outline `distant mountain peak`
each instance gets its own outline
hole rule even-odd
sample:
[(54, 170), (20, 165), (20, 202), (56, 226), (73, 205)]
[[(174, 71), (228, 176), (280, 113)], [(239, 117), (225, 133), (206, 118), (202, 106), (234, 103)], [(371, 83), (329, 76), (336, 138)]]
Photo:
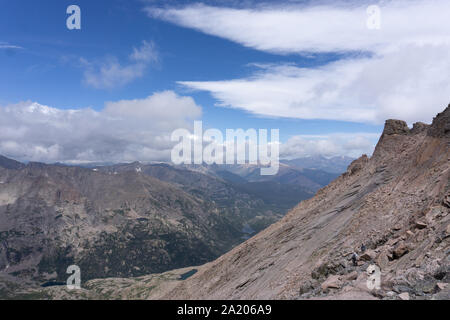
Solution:
[(447, 138), (450, 134), (450, 103), (445, 110), (437, 115), (433, 120), (433, 121), (428, 131), (428, 135), (435, 137), (442, 137), (447, 136)]
[(21, 169), (26, 166), (22, 163), (12, 159), (8, 158), (4, 156), (0, 155), (0, 167), (2, 167), (6, 169), (14, 169), (16, 170)]

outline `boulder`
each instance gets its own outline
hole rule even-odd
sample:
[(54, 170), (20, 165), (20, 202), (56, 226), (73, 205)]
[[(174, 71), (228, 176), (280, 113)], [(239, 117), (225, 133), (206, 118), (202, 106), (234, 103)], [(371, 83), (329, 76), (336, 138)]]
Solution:
[(414, 233), (412, 231), (408, 230), (407, 229), (406, 234), (410, 237), (414, 236)]
[(427, 223), (426, 223), (422, 221), (416, 221), (415, 226), (415, 227), (419, 229), (423, 229), (427, 227)]
[(443, 200), (443, 205), (444, 205), (449, 208), (450, 208), (450, 195), (447, 195)]
[(447, 286), (449, 284), (445, 283), (439, 283), (441, 282), (437, 283), (437, 285), (436, 285), (439, 290), (444, 290)]
[(357, 271), (354, 271), (344, 276), (344, 278), (346, 281), (350, 281), (355, 280), (357, 279), (358, 275)]
[(439, 267), (433, 272), (433, 277), (437, 280), (442, 281), (446, 281), (446, 277), (447, 279), (450, 272), (450, 266), (446, 265), (443, 265)]
[(434, 293), (436, 290), (436, 283), (433, 281), (429, 280), (425, 280), (423, 281), (418, 283), (415, 287), (416, 294), (421, 294), (423, 293), (427, 294)]
[(376, 259), (375, 262), (382, 270), (388, 266), (389, 264), (389, 260), (391, 259), (392, 261), (392, 255), (389, 251), (385, 250), (381, 252)]
[(375, 251), (371, 250), (366, 250), (360, 257), (361, 260), (366, 261), (373, 261), (376, 257), (377, 256)]
[(413, 293), (414, 291), (414, 289), (402, 284), (397, 284), (392, 287), (392, 289), (393, 291), (399, 294), (404, 292)]
[(356, 280), (353, 282), (353, 286), (359, 290), (362, 291), (368, 292), (372, 291), (368, 288), (367, 284), (368, 276), (366, 272), (361, 272), (358, 276)]
[(299, 294), (301, 295), (306, 293), (314, 289), (314, 287), (315, 283), (313, 279), (312, 281), (307, 280), (303, 282), (302, 282), (299, 289)]
[(407, 246), (404, 241), (400, 241), (396, 246), (393, 251), (393, 257), (394, 259), (398, 259), (404, 255), (409, 252), (409, 250)]
[[(389, 239), (386, 243), (386, 245), (391, 246), (395, 245), (396, 244), (400, 241), (400, 238), (393, 238)], [(402, 229), (401, 228), (400, 226), (398, 230)]]
[(410, 298), (409, 293), (405, 292), (404, 292), (400, 294), (399, 293), (399, 298), (402, 300), (409, 300)]
[(328, 277), (327, 280), (322, 283), (321, 287), (324, 291), (328, 289), (337, 289), (341, 288), (342, 284), (341, 277), (337, 275), (332, 275)]
[(387, 291), (389, 292), (386, 292), (386, 296), (390, 298), (394, 297), (395, 296), (395, 292), (391, 291)]

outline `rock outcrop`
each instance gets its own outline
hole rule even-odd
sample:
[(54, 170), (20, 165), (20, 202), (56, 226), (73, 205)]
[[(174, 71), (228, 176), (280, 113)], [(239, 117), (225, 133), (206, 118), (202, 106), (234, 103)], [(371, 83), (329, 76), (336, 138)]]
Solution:
[(437, 115), (433, 120), (433, 125), (429, 128), (428, 133), (430, 136), (435, 137), (441, 138), (450, 136), (450, 104), (445, 110)]
[(406, 122), (401, 120), (388, 119), (390, 120), (386, 120), (384, 129), (383, 134), (384, 135), (391, 135), (395, 134), (404, 135), (408, 134), (410, 131)]

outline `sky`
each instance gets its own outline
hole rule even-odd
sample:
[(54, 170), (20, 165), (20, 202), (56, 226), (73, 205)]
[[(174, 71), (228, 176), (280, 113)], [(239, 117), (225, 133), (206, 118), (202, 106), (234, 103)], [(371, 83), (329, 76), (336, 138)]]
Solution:
[[(384, 121), (389, 118), (404, 119), (410, 124), (417, 121), (428, 122), (449, 103), (450, 27), (447, 20), (450, 4), (447, 0), (371, 1), (209, 1), (201, 2), (160, 0), (39, 0), (0, 0), (0, 153), (19, 160), (51, 162), (105, 162), (167, 160), (172, 146), (170, 135), (177, 128), (193, 128), (193, 120), (202, 120), (204, 128), (231, 129), (280, 129), (280, 157), (291, 158), (319, 155), (357, 157), (365, 152), (370, 155), (382, 131)], [(70, 15), (66, 11), (71, 4), (80, 7), (81, 29), (68, 29), (66, 22)]]

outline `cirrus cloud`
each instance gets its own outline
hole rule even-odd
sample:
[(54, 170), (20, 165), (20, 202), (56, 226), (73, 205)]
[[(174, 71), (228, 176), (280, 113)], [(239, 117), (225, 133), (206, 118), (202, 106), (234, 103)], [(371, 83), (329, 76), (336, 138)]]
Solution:
[(16, 45), (11, 44), (6, 42), (0, 42), (0, 49), (23, 49), (23, 47)]
[(192, 28), (207, 34), (224, 38), (254, 49), (276, 53), (325, 52), (364, 51), (380, 52), (393, 47), (408, 44), (450, 44), (450, 27), (447, 22), (450, 3), (445, 0), (401, 0), (399, 1), (385, 1), (378, 4), (381, 12), (381, 30), (372, 30), (367, 27), (368, 16), (367, 9), (369, 5), (373, 5), (374, 1), (336, 1), (315, 5), (311, 2), (300, 4), (292, 4), (292, 2), (279, 2), (275, 4), (263, 4), (259, 7), (254, 5), (250, 8), (234, 8), (196, 4), (178, 8), (167, 8), (147, 7), (146, 11), (150, 17), (165, 20), (185, 27)]
[(401, 118), (409, 122), (422, 121), (427, 122), (449, 102), (450, 85), (447, 78), (450, 68), (450, 26), (447, 22), (447, 14), (450, 10), (450, 2), (443, 0), (413, 0), (409, 1), (384, 1), (379, 4), (381, 15), (381, 30), (372, 30), (367, 27), (367, 8), (370, 2), (351, 1), (334, 3), (327, 2), (317, 5), (311, 2), (297, 5), (287, 2), (274, 5), (267, 4), (251, 8), (229, 8), (199, 4), (175, 8), (162, 8), (148, 7), (147, 12), (150, 17), (164, 20), (211, 35), (221, 37), (254, 49), (277, 54), (300, 54), (340, 52), (343, 57), (326, 65), (307, 68), (301, 66), (281, 64), (263, 66), (251, 76), (246, 78), (217, 81), (183, 81), (178, 83), (192, 89), (210, 92), (218, 101), (218, 105), (241, 109), (261, 116), (349, 121), (381, 124), (386, 118)]
[(450, 71), (450, 47), (442, 46), (407, 46), (385, 55), (368, 58), (340, 60), (318, 68), (305, 68), (289, 65), (277, 65), (261, 66), (258, 72), (248, 78), (218, 81), (184, 81), (178, 83), (191, 89), (209, 91), (218, 101), (218, 105), (242, 109), (251, 113), (265, 116), (310, 119), (322, 119), (382, 124), (385, 119), (392, 118), (402, 119), (412, 123), (417, 121), (430, 122), (435, 114), (441, 111), (449, 103), (450, 83), (447, 78)]

